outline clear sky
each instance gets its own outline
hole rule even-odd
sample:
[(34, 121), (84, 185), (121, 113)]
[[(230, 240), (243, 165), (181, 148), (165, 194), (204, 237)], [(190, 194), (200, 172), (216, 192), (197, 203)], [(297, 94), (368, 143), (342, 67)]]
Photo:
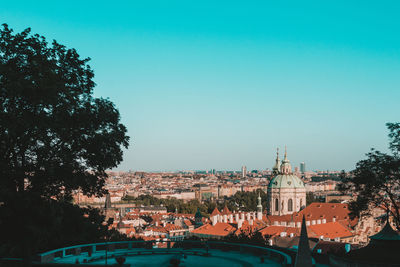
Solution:
[(198, 170), (202, 169), (237, 170), (244, 164), (249, 169), (264, 169), (273, 166), (276, 147), (287, 145), (289, 158), (296, 167), (303, 160), (310, 170), (351, 170), (371, 147), (386, 151), (388, 140), (385, 122), (400, 122), (400, 1), (148, 1), (71, 1), (3, 1), (0, 10), (0, 20), (18, 32), (29, 26), (33, 31), (77, 50), (82, 57), (91, 57), (97, 85), (94, 95), (110, 98), (120, 110), (123, 123), (127, 126), (132, 141), (118, 169), (154, 171), (165, 170)]

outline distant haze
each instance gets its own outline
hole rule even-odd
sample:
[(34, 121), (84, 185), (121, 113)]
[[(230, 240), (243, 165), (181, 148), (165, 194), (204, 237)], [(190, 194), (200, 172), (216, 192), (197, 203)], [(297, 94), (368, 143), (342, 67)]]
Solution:
[(294, 167), (304, 160), (307, 170), (351, 170), (371, 147), (386, 151), (388, 141), (385, 123), (400, 121), (400, 25), (398, 1), (352, 4), (348, 1), (334, 1), (329, 4), (324, 1), (258, 1), (254, 3), (226, 1), (136, 1), (142, 3), (89, 1), (5, 1), (0, 10), (0, 19), (16, 31), (32, 26), (32, 31), (76, 49), (82, 57), (91, 57), (97, 85), (94, 95), (110, 98), (120, 110), (122, 121), (128, 128), (131, 144), (118, 170), (199, 170), (203, 169), (238, 170), (245, 164), (248, 170), (271, 168), (274, 163), (276, 147), (288, 147), (288, 156)]

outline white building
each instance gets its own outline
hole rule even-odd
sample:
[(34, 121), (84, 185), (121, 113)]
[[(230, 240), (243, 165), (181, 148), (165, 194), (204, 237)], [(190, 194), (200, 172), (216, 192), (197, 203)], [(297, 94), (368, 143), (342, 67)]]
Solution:
[(275, 166), (273, 168), (274, 174), (276, 175), (270, 182), (267, 189), (268, 205), (267, 210), (269, 215), (281, 215), (290, 214), (299, 211), (302, 207), (306, 205), (306, 190), (303, 181), (292, 173), (292, 169), (290, 162), (287, 158), (287, 153), (285, 148), (285, 155), (284, 159), (280, 165), (279, 155), (277, 152), (277, 157)]

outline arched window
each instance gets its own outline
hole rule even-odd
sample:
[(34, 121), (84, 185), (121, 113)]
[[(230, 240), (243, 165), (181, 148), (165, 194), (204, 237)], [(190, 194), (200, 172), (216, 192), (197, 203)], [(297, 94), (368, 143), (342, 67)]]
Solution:
[(302, 200), (301, 198), (300, 200), (300, 209), (301, 209), (303, 205)]
[(275, 211), (279, 211), (279, 204), (278, 199), (275, 199)]
[(292, 199), (289, 199), (288, 202), (288, 211), (293, 211), (293, 203)]

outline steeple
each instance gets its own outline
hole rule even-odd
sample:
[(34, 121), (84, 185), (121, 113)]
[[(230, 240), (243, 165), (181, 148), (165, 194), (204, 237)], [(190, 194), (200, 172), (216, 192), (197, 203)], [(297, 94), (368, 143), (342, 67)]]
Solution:
[(302, 221), (300, 238), (295, 262), (295, 267), (311, 267), (312, 265), (312, 260), (309, 243), (305, 219), (304, 214), (302, 220)]
[(287, 161), (287, 147), (285, 144), (285, 152), (284, 157), (284, 161)]
[(281, 168), (280, 172), (283, 174), (287, 175), (292, 173), (292, 169), (290, 163), (290, 162), (287, 158), (287, 149), (285, 145), (285, 151), (284, 160), (282, 162)]
[(281, 163), (280, 165), (279, 152), (279, 148), (277, 148), (277, 153), (276, 162), (272, 170), (273, 170), (273, 175), (275, 175), (279, 174)]
[(258, 198), (257, 213), (257, 218), (258, 220), (262, 220), (262, 208), (263, 210), (262, 206), (260, 193), (258, 194)]

